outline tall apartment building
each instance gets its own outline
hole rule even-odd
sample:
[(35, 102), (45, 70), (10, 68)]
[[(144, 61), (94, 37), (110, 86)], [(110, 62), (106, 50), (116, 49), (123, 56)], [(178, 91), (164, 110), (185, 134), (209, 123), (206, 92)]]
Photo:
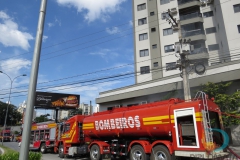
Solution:
[[(240, 0), (234, 0), (229, 1), (223, 0), (132, 0), (133, 17), (134, 39), (135, 75), (135, 84), (133, 85), (103, 92), (101, 92), (96, 100), (100, 107), (100, 111), (109, 109), (116, 106), (129, 106), (143, 103), (147, 103), (157, 101), (164, 99), (170, 95), (172, 91), (178, 91), (174, 96), (179, 98), (183, 98), (183, 84), (179, 69), (171, 70), (171, 66), (175, 65), (180, 56), (175, 53), (175, 43), (182, 39), (190, 42), (193, 47), (193, 49), (187, 57), (193, 65), (201, 61), (206, 67), (205, 74), (199, 75), (194, 72), (194, 66), (188, 69), (189, 79), (192, 95), (200, 85), (209, 82), (215, 83), (233, 81), (234, 83), (233, 91), (240, 88), (240, 13)], [(176, 21), (178, 25), (169, 23), (169, 16), (168, 11)]]
[[(178, 59), (175, 54), (174, 47), (175, 43), (182, 39), (191, 40), (191, 44), (194, 48), (188, 57), (193, 63), (197, 61), (203, 62), (206, 66), (210, 66), (239, 59), (238, 55), (240, 38), (239, 34), (240, 32), (240, 1), (238, 0), (227, 1), (223, 0), (143, 0), (133, 0), (134, 31), (135, 57), (136, 84), (138, 83), (161, 78), (176, 74), (179, 74), (179, 70), (168, 70), (171, 66), (175, 64)], [(170, 18), (168, 12), (175, 18), (178, 25), (169, 23)]]

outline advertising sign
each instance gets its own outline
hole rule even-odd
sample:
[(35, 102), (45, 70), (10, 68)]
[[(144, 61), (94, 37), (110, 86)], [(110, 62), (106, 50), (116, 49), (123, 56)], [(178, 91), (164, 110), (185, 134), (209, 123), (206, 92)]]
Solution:
[(69, 109), (78, 108), (80, 101), (80, 95), (70, 94), (55, 93), (45, 92), (38, 92), (37, 90), (35, 100), (35, 108), (56, 109), (54, 108), (65, 109)]

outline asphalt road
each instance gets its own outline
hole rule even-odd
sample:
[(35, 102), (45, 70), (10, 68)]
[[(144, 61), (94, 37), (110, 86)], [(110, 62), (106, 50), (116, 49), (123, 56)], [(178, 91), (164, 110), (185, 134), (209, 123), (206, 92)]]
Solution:
[[(46, 153), (48, 154), (43, 154), (42, 160), (67, 160), (65, 159), (60, 158), (59, 159), (58, 154), (54, 154)], [(14, 150), (18, 151), (18, 152), (20, 151), (20, 147), (18, 147), (18, 143), (16, 142), (3, 142), (3, 145)], [(89, 158), (80, 158), (76, 159), (72, 158), (68, 158), (68, 160), (90, 160)]]

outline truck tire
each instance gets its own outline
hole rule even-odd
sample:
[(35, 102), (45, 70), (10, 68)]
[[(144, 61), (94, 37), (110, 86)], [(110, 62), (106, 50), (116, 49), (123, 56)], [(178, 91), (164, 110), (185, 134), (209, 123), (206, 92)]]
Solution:
[(64, 158), (64, 149), (63, 145), (60, 145), (58, 150), (59, 156), (60, 158)]
[(46, 147), (45, 143), (42, 143), (40, 147), (40, 152), (43, 154), (47, 153), (46, 152)]
[(145, 153), (145, 152), (142, 146), (140, 145), (136, 145), (131, 148), (130, 156), (130, 160), (149, 160), (149, 155)]
[(159, 145), (155, 146), (152, 150), (151, 157), (150, 155), (150, 160), (154, 160), (158, 159), (165, 160), (171, 160), (171, 156), (168, 150), (165, 146), (161, 145)]
[(91, 147), (90, 154), (90, 159), (93, 160), (100, 160), (101, 158), (100, 150), (98, 145), (94, 145)]

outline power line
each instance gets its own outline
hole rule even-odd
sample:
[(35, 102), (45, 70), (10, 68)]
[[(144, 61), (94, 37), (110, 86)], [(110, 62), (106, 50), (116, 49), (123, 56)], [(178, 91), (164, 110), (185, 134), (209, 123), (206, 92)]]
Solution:
[[(65, 43), (69, 42), (82, 38), (97, 34), (103, 32), (107, 31), (106, 30), (106, 29), (102, 30), (96, 32), (90, 33), (90, 34), (78, 37), (65, 41), (54, 44), (51, 45), (43, 48), (41, 49), (44, 49), (59, 45)], [(110, 28), (122, 26), (129, 24), (130, 23), (125, 23), (115, 26), (114, 26)], [(216, 5), (215, 6), (231, 1), (229, 0), (224, 2), (223, 2)], [(203, 9), (201, 10), (204, 10), (208, 8), (210, 8), (210, 6), (206, 7)], [(150, 23), (160, 20), (158, 19), (150, 22), (148, 23)], [(158, 14), (162, 14), (164, 11), (163, 12), (159, 11)], [(24, 53), (25, 54), (30, 53), (33, 51)], [(20, 56), (22, 54), (15, 56), (14, 57)], [(160, 25), (164, 23), (159, 23), (161, 24), (157, 24)], [(147, 16), (148, 18), (151, 16)], [(134, 20), (134, 22), (136, 21), (138, 20)], [(140, 26), (136, 26), (136, 28), (138, 27)], [(191, 9), (186, 9), (189, 10)], [(67, 47), (70, 48), (72, 47)], [(5, 58), (8, 59), (10, 58)], [(177, 7), (176, 5), (175, 7)], [(55, 52), (57, 52), (56, 50)], [(2, 60), (4, 60), (3, 58)]]

